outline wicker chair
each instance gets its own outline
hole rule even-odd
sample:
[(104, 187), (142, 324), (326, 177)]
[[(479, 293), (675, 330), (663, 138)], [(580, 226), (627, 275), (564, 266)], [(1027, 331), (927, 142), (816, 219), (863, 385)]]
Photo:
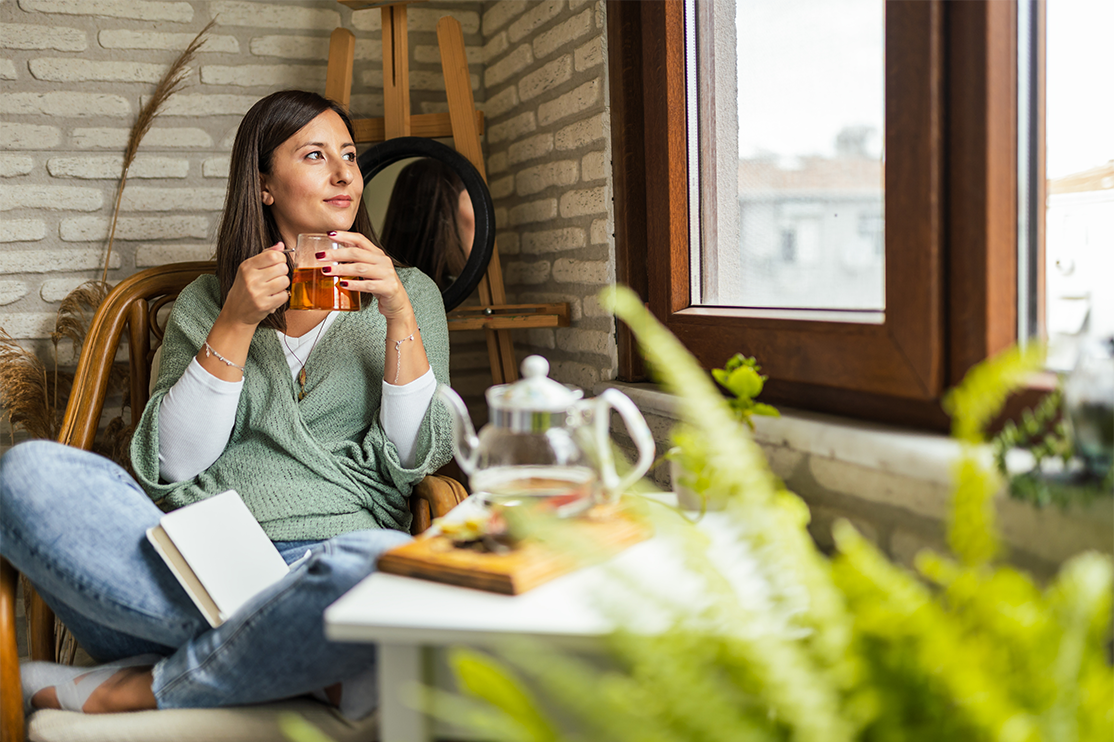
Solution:
[[(305, 715), (335, 740), (373, 738), (374, 718), (353, 725), (319, 703), (299, 700), (244, 708), (175, 710), (87, 716), (73, 712), (40, 711), (25, 725), (20, 688), (15, 609), (18, 575), (12, 564), (0, 559), (0, 741), (22, 742), (26, 737), (44, 742), (78, 738), (82, 740), (162, 739), (283, 740), (276, 722), (279, 714), (291, 711)], [(152, 359), (164, 333), (159, 311), (172, 302), (183, 288), (200, 275), (214, 272), (214, 262), (193, 262), (168, 265), (139, 272), (115, 286), (96, 313), (84, 343), (58, 442), (90, 450), (98, 429), (116, 354), (126, 327), (128, 340), (129, 388), (132, 423), (136, 422), (149, 397)], [(417, 485), (410, 499), (414, 535), (422, 531), (466, 496), (464, 487), (451, 478), (431, 474)], [(27, 597), (28, 644), (32, 660), (55, 660), (55, 616), (33, 589)]]

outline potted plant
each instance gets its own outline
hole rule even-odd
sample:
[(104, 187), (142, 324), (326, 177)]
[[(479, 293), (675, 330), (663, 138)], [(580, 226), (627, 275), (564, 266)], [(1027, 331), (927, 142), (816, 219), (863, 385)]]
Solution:
[[(774, 590), (766, 601), (739, 595), (694, 525), (670, 521), (661, 533), (682, 534), (685, 566), (706, 588), (700, 605), (679, 606), (669, 630), (651, 634), (618, 630), (608, 645), (615, 663), (607, 667), (543, 645), (515, 646), (499, 658), (459, 649), (451, 660), (466, 697), (456, 697), (450, 716), (498, 740), (592, 741), (793, 740), (804, 742), (923, 740), (1050, 742), (1111, 739), (1114, 726), (1114, 675), (1108, 657), (1112, 577), (1111, 556), (1088, 552), (1070, 559), (1046, 586), (998, 559), (1000, 551), (993, 500), (1002, 483), (980, 454), (986, 427), (1008, 397), (1040, 364), (1040, 353), (1014, 348), (975, 367), (944, 401), (963, 452), (956, 464), (947, 538), (951, 554), (920, 553), (915, 574), (892, 562), (843, 520), (835, 526), (836, 555), (820, 554), (806, 531), (807, 509), (769, 470), (761, 451), (689, 353), (646, 311), (633, 291), (617, 290), (607, 302), (633, 330), (667, 390), (679, 396), (679, 413), (689, 432), (684, 456), (704, 465), (701, 484), (725, 502), (724, 519), (736, 526)], [(545, 693), (546, 705), (537, 702), (530, 687)]]
[[(760, 374), (761, 368), (754, 357), (746, 357), (738, 352), (721, 368), (712, 369), (712, 376), (726, 393), (729, 407), (737, 422), (746, 424), (750, 431), (754, 431), (753, 415), (780, 417), (779, 411), (773, 406), (754, 400), (761, 392), (768, 377)], [(721, 500), (710, 500), (704, 493), (708, 491), (701, 478), (703, 471), (690, 457), (685, 457), (685, 442), (690, 439), (691, 431), (679, 425), (672, 434), (674, 445), (666, 454), (665, 458), (670, 462), (670, 474), (673, 490), (677, 497), (679, 506), (686, 510), (699, 510), (702, 514), (706, 509), (718, 510), (724, 506)]]

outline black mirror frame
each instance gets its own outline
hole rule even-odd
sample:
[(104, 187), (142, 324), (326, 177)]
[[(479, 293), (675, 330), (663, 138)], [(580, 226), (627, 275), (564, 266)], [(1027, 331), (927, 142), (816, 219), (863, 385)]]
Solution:
[(437, 159), (452, 169), (461, 179), (471, 199), (475, 216), (475, 229), (472, 248), (467, 262), (459, 277), (441, 293), (446, 311), (453, 309), (466, 299), (482, 280), (493, 252), (495, 237), (495, 222), (493, 201), (482, 176), (469, 160), (453, 149), (435, 140), (421, 137), (398, 137), (374, 145), (357, 158), (365, 185), (385, 168), (404, 159), (426, 157)]

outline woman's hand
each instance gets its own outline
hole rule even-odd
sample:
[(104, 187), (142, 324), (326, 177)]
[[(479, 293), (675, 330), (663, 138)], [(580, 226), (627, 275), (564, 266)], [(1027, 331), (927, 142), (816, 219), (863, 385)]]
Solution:
[(376, 296), (378, 309), (386, 321), (384, 381), (394, 385), (405, 385), (425, 374), (430, 368), (415, 315), (407, 293), (396, 273), (392, 259), (362, 234), (351, 232), (330, 232), (330, 236), (344, 247), (329, 252), (328, 259), (337, 261), (336, 265), (321, 268), (326, 275), (342, 277), (344, 287)]
[(254, 328), (276, 309), (289, 300), (289, 271), (283, 243), (279, 242), (270, 248), (242, 262), (238, 268), (236, 277), (225, 300), (221, 313), (223, 318)]
[(337, 265), (325, 266), (322, 270), (327, 275), (340, 276), (348, 283), (345, 287), (376, 296), (379, 311), (386, 319), (389, 326), (401, 322), (409, 324), (414, 314), (407, 294), (396, 272), (392, 259), (363, 235), (355, 232), (330, 232), (332, 239), (345, 246), (329, 253), (328, 259), (338, 261)]

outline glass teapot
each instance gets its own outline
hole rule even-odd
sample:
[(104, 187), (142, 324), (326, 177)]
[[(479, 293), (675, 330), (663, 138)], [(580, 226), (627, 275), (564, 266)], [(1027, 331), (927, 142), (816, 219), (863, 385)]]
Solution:
[[(488, 501), (508, 505), (527, 503), (543, 504), (562, 516), (577, 513), (593, 504), (612, 500), (647, 472), (654, 458), (655, 442), (643, 417), (632, 401), (617, 389), (608, 389), (594, 399), (582, 400), (582, 392), (548, 378), (549, 364), (545, 358), (534, 355), (523, 360), (521, 381), (490, 387), (486, 393), (491, 421), (477, 435), (463, 401), (448, 385), (440, 385), (437, 393), (451, 412), (454, 422), (454, 454), (462, 470), (469, 476), (472, 490)], [(610, 408), (618, 411), (638, 451), (638, 461), (631, 470), (621, 475), (615, 469), (610, 436)]]

